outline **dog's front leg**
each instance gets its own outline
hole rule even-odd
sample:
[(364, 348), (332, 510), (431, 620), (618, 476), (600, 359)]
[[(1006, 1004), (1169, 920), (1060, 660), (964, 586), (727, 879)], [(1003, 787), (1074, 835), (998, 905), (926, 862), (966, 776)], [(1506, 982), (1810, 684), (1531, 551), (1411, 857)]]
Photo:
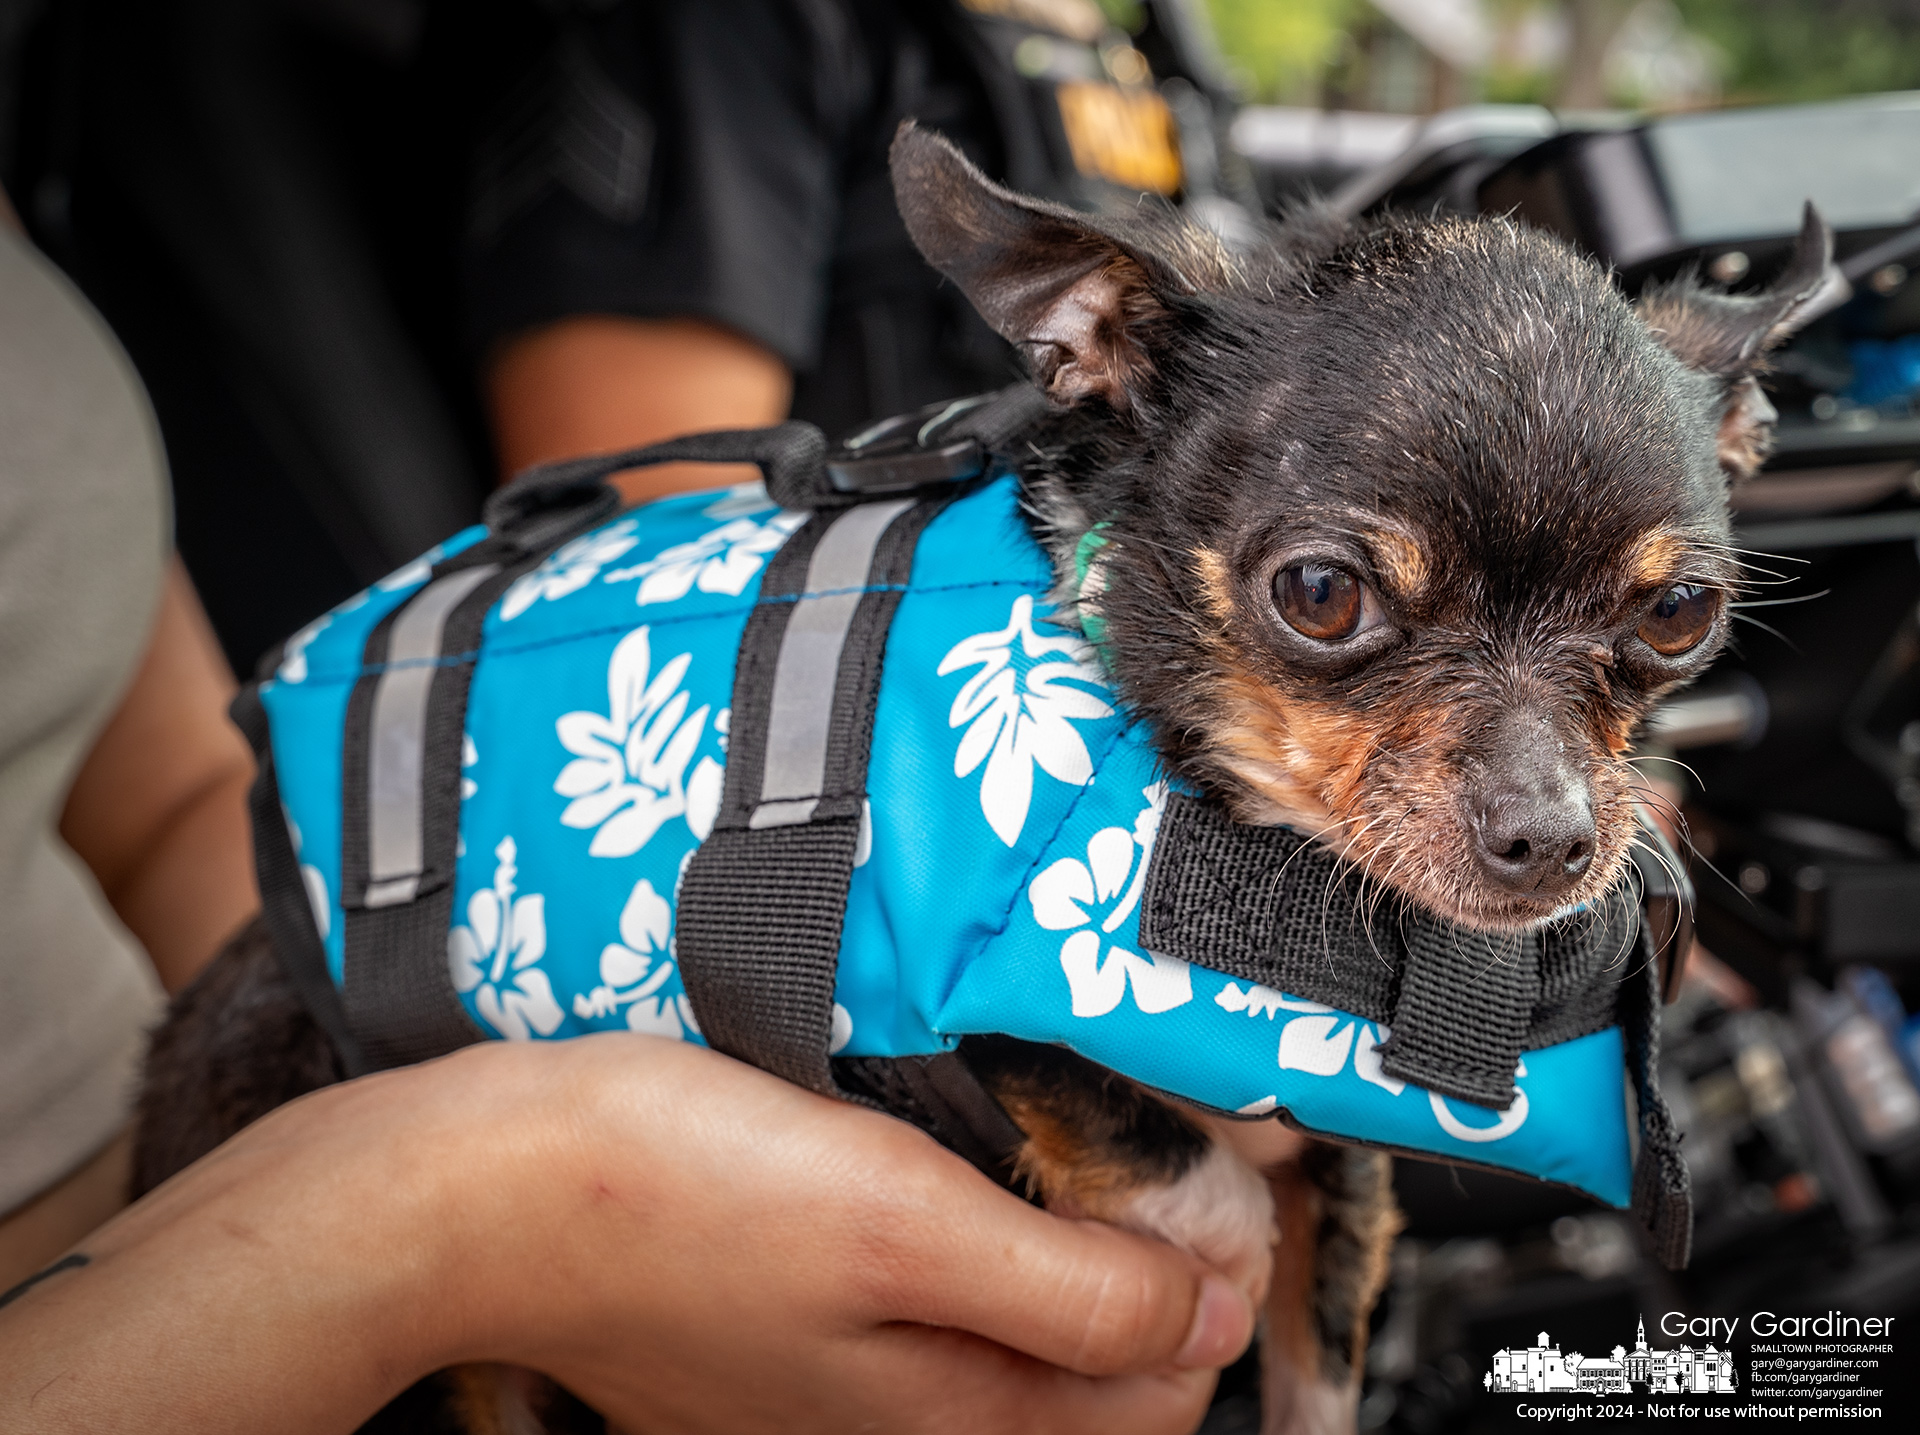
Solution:
[(1310, 1141), (1295, 1159), (1270, 1170), (1270, 1178), (1280, 1230), (1262, 1340), (1263, 1435), (1349, 1435), (1355, 1428), (1370, 1314), (1385, 1282), (1393, 1240), (1401, 1225), (1392, 1190), (1390, 1157), (1376, 1151)]

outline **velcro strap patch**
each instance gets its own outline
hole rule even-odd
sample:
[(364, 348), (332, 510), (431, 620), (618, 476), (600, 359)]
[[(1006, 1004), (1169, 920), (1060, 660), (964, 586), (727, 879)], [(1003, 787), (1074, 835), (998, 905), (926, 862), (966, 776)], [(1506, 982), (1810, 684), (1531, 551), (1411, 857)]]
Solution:
[(1354, 868), (1292, 829), (1239, 825), (1216, 803), (1176, 793), (1169, 796), (1142, 906), (1140, 937), (1147, 948), (1390, 1025), (1392, 1036), (1379, 1050), (1386, 1074), (1484, 1106), (1503, 1110), (1514, 1098), (1513, 1077), (1521, 1052), (1573, 1039), (1614, 1024), (1620, 981), (1635, 968), (1638, 911), (1625, 887), (1616, 888), (1600, 905), (1526, 934), (1485, 934), (1446, 922), (1362, 877)]

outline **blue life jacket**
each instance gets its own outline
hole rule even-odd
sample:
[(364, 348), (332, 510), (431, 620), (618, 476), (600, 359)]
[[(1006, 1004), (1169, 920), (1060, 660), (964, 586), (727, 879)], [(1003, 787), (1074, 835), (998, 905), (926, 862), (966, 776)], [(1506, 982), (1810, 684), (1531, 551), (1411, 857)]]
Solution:
[(1685, 1177), (1653, 1078), (1654, 973), (1634, 904), (1623, 896), (1528, 939), (1493, 939), (1428, 919), (1410, 935), (1405, 904), (1360, 901), (1350, 873), (1294, 832), (1240, 827), (1163, 771), (1148, 731), (1119, 704), (1093, 647), (1050, 617), (1051, 564), (1020, 516), (1016, 478), (989, 470), (924, 502), (906, 494), (850, 504), (821, 477), (818, 437), (804, 435), (773, 487), (816, 511), (780, 506), (759, 483), (616, 511), (597, 480), (620, 463), (577, 466), (429, 553), (294, 635), (257, 693), (271, 750), (255, 805), (269, 921), (315, 1012), (357, 1067), (394, 1064), (488, 1036), (524, 1041), (620, 1028), (723, 1046), (820, 1087), (846, 1060), (935, 1058), (975, 1033), (1061, 1044), (1152, 1088), (1227, 1114), (1280, 1116), (1306, 1132), (1536, 1177), (1643, 1210), (1670, 1260), (1684, 1260)]

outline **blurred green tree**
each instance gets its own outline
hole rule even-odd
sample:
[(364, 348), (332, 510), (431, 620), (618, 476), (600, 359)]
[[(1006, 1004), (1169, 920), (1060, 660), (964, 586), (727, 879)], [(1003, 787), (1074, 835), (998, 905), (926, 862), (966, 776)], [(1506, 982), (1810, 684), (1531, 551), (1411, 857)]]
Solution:
[(1920, 88), (1920, 0), (1673, 0), (1688, 28), (1717, 46), (1725, 56), (1724, 99), (1731, 103), (1808, 100), (1854, 93)]
[(1344, 59), (1350, 31), (1368, 18), (1365, 0), (1207, 0), (1222, 51), (1251, 101), (1317, 104), (1325, 75)]
[[(1617, 40), (1638, 37), (1639, 48), (1663, 51), (1662, 30), (1682, 41), (1701, 42), (1716, 62), (1720, 103), (1793, 101), (1920, 87), (1920, 0), (1520, 0), (1480, 0), (1482, 10), (1500, 38), (1486, 73), (1471, 78), (1471, 89), (1490, 99), (1545, 101), (1579, 109), (1605, 104), (1698, 103), (1712, 93), (1689, 100), (1662, 99), (1623, 79), (1622, 68), (1606, 54)], [(1223, 53), (1252, 101), (1303, 104), (1366, 102), (1350, 81), (1356, 65), (1365, 70), (1365, 51), (1390, 24), (1368, 0), (1207, 0)], [(1537, 48), (1523, 43), (1528, 35), (1556, 36), (1557, 58), (1543, 68)], [(1111, 7), (1131, 0), (1102, 0)]]

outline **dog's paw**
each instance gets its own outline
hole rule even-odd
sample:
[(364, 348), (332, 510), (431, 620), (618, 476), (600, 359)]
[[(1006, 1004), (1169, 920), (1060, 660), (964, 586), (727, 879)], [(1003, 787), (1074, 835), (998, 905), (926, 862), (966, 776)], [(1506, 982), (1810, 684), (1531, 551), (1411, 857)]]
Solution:
[(1257, 1306), (1270, 1286), (1276, 1226), (1272, 1194), (1257, 1170), (1205, 1124), (1207, 1118), (1060, 1048), (1001, 1039), (977, 1039), (966, 1049), (970, 1065), (1025, 1137), (1015, 1160), (1016, 1171), (1057, 1215), (1094, 1219), (1155, 1238), (1194, 1254), (1238, 1283)]
[(1278, 1235), (1273, 1201), (1267, 1182), (1231, 1150), (1217, 1142), (1209, 1142), (1173, 1181), (1159, 1180), (1146, 1171), (1092, 1165), (1053, 1166), (1037, 1173), (1048, 1209), (1065, 1216), (1091, 1218), (1163, 1241), (1193, 1254), (1230, 1277), (1257, 1306), (1265, 1299), (1271, 1277), (1273, 1248)]
[(1279, 1236), (1273, 1200), (1267, 1182), (1230, 1149), (1216, 1142), (1210, 1145), (1205, 1155), (1172, 1184), (1142, 1186), (1125, 1195), (1108, 1219), (1119, 1226), (1166, 1241), (1201, 1258), (1233, 1279), (1257, 1305), (1265, 1299), (1271, 1277), (1273, 1250)]
[(1271, 1363), (1265, 1367), (1261, 1435), (1353, 1435), (1357, 1428), (1359, 1393), (1357, 1387), (1333, 1384), (1309, 1375), (1282, 1389), (1276, 1390), (1278, 1370)]

